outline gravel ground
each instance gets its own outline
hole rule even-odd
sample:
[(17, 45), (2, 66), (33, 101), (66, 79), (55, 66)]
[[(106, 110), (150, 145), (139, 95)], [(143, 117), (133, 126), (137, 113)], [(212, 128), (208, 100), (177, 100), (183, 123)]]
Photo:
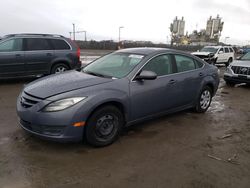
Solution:
[[(82, 143), (68, 144), (60, 144), (41, 140), (28, 135), (19, 127), (15, 107), (16, 99), (23, 85), (34, 79), (24, 79), (0, 80), (0, 87), (0, 188), (42, 188), (93, 187), (116, 188), (140, 187), (151, 188), (157, 187), (190, 188), (250, 188), (250, 87), (238, 86), (231, 88), (225, 85), (223, 80), (208, 112), (204, 114), (197, 114), (190, 111), (181, 112), (136, 125), (125, 130), (123, 134), (117, 142), (110, 146), (103, 148), (92, 148)], [(225, 69), (221, 67), (221, 75)]]

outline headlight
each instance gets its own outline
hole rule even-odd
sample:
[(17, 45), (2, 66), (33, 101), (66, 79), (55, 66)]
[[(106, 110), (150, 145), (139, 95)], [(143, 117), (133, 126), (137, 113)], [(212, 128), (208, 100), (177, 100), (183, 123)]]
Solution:
[(85, 97), (75, 97), (73, 98), (69, 98), (56, 101), (49, 104), (41, 111), (46, 112), (51, 112), (60, 111), (68, 108), (76, 104), (85, 99), (87, 98)]

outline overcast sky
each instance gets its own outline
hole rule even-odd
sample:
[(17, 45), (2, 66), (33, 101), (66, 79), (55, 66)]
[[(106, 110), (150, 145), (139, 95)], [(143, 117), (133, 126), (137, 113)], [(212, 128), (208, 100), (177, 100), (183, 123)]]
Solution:
[[(29, 32), (42, 33), (55, 33), (69, 36), (69, 32), (72, 31), (72, 23), (76, 23), (76, 30), (87, 30), (87, 39), (100, 40), (118, 40), (118, 30), (119, 26), (125, 26), (121, 31), (121, 36), (122, 40), (150, 40), (156, 42), (162, 42), (166, 43), (167, 38), (170, 34), (169, 28), (170, 24), (176, 16), (180, 17), (184, 16), (186, 22), (186, 26), (185, 30), (191, 33), (195, 28), (201, 29), (206, 27), (206, 22), (209, 16), (216, 17), (218, 13), (223, 19), (224, 23), (224, 29), (222, 33), (221, 41), (225, 41), (225, 37), (230, 37), (227, 41), (232, 43), (243, 44), (250, 43), (250, 0), (170, 0), (79, 0), (1, 0), (0, 25), (0, 36), (11, 33)], [(77, 39), (83, 39), (83, 34), (76, 34)]]

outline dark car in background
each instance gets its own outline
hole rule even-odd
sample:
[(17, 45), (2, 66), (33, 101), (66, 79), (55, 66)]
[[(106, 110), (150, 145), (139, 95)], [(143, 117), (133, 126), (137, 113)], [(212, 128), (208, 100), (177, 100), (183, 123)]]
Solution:
[(39, 34), (14, 34), (3, 37), (0, 41), (0, 78), (36, 75), (45, 75), (64, 72), (64, 71), (72, 69), (78, 69), (81, 67), (80, 54), (80, 50), (74, 42), (69, 39), (59, 35)]
[(64, 73), (50, 76), (39, 79), (27, 85), (20, 94), (17, 100), (17, 112), (20, 119), (20, 124), (22, 128), (28, 132), (45, 139), (57, 141), (78, 141), (85, 139), (90, 144), (96, 146), (104, 146), (110, 144), (117, 139), (123, 127), (161, 115), (175, 112), (186, 109), (192, 108), (199, 112), (204, 112), (209, 108), (211, 101), (217, 90), (219, 82), (218, 68), (203, 61), (197, 57), (183, 52), (169, 49), (155, 48), (131, 48), (117, 51), (100, 58), (84, 67), (81, 72), (73, 71), (68, 71)]

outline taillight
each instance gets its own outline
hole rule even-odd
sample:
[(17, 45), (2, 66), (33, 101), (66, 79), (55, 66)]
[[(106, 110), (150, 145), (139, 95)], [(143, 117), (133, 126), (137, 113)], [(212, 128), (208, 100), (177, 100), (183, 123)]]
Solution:
[(80, 57), (81, 51), (79, 47), (77, 50), (77, 56), (80, 60)]

